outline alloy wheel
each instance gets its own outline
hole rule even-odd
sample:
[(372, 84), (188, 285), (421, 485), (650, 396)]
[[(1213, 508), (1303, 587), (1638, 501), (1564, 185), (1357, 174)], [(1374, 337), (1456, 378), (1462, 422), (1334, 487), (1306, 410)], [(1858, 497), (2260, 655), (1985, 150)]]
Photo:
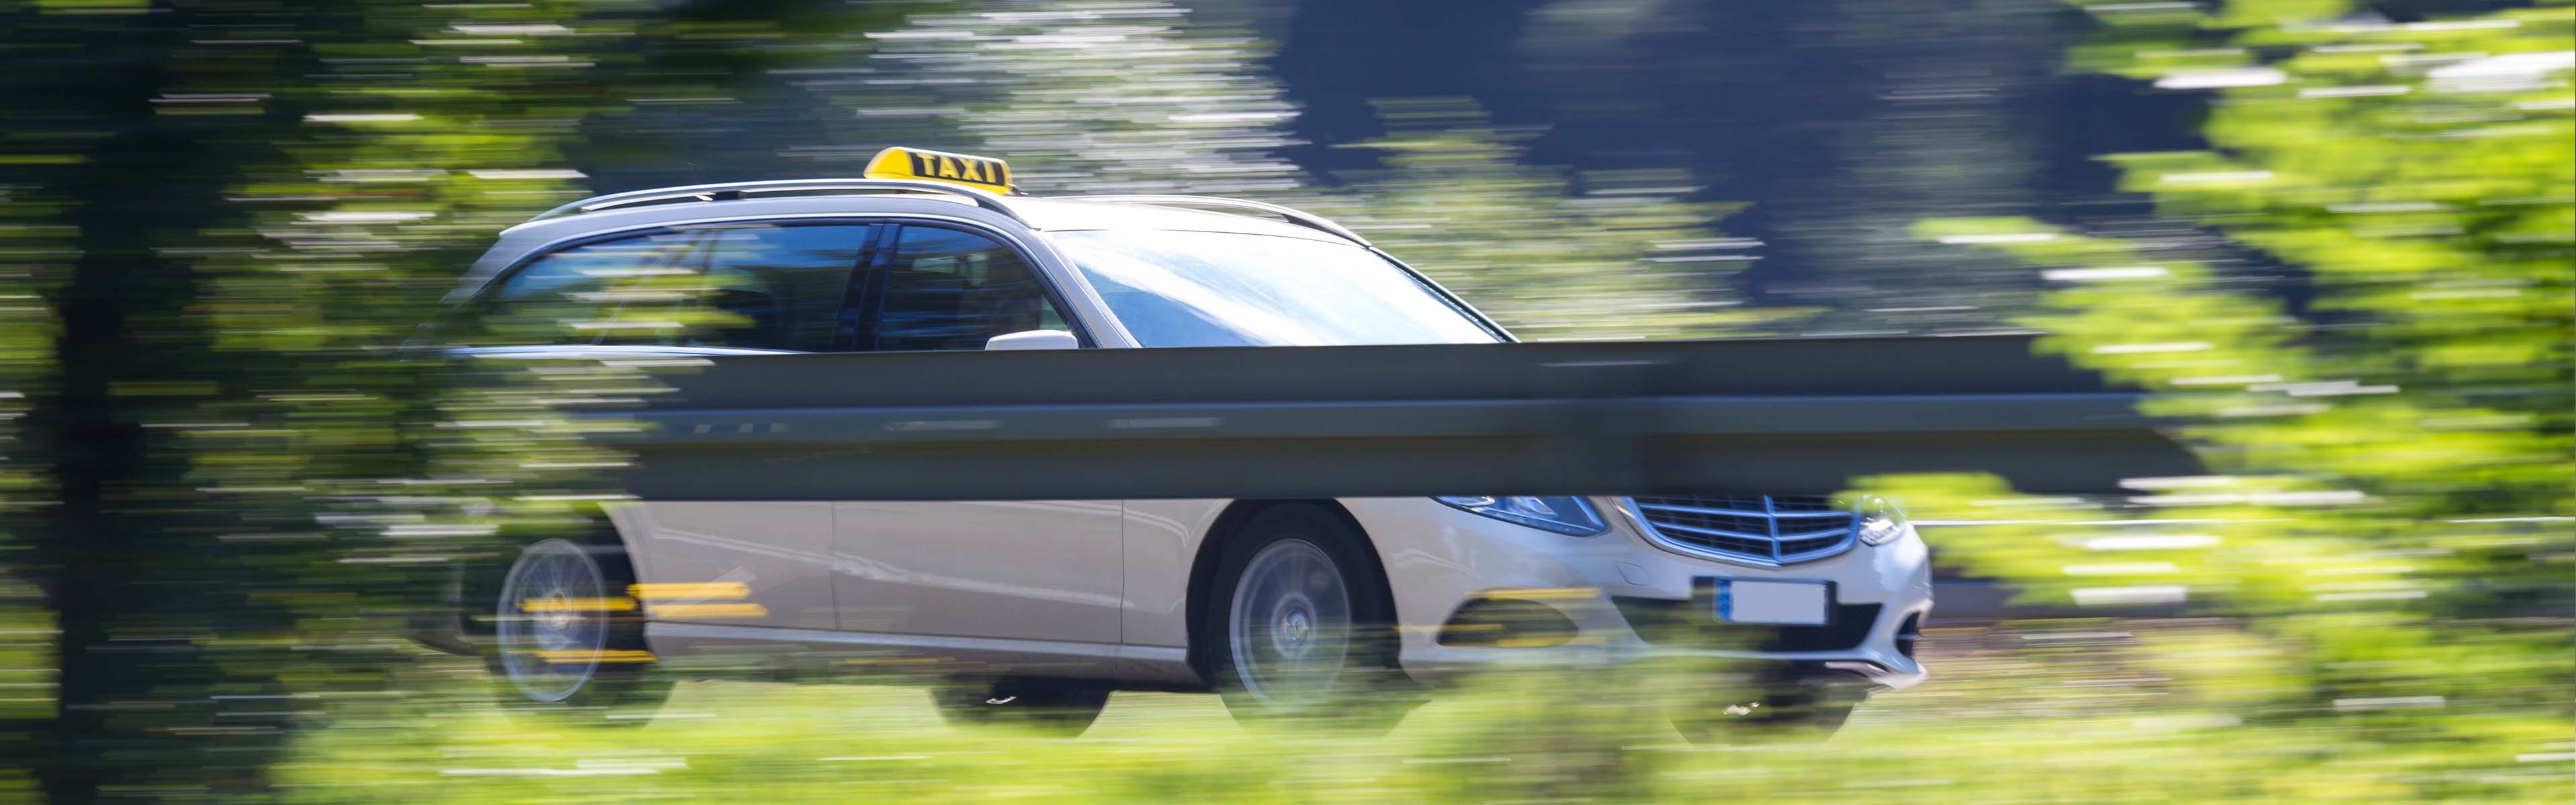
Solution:
[(560, 702), (575, 696), (596, 676), (609, 633), (607, 602), (610, 598), (604, 571), (585, 549), (569, 541), (551, 538), (528, 547), (508, 572), (499, 600), (497, 639), (501, 665), (511, 685), (532, 702)]
[(1290, 538), (1266, 546), (1247, 563), (1234, 591), (1227, 631), (1235, 673), (1245, 691), (1272, 708), (1295, 709), (1322, 701), (1332, 692), (1346, 666), (1353, 635), (1351, 599), (1339, 569), (1323, 549), (1306, 540)]

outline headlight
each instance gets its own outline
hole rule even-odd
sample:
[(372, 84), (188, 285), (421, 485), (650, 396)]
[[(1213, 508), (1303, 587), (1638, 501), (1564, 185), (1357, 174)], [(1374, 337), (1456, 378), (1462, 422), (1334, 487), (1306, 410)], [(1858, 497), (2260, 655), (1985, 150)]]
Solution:
[(1449, 506), (1488, 517), (1557, 533), (1575, 536), (1589, 536), (1606, 531), (1606, 524), (1589, 504), (1577, 497), (1495, 496), (1441, 496), (1433, 499)]
[(1856, 507), (1858, 518), (1857, 536), (1863, 543), (1874, 546), (1886, 544), (1902, 536), (1908, 530), (1908, 522), (1901, 508), (1892, 501), (1878, 495), (1868, 495), (1860, 498)]

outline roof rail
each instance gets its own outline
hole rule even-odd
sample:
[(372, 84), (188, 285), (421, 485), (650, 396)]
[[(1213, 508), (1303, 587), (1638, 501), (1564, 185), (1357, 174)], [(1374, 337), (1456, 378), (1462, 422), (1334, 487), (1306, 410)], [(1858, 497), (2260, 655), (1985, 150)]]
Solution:
[(754, 194), (777, 193), (806, 193), (843, 190), (936, 193), (966, 198), (982, 208), (1025, 223), (1000, 196), (981, 190), (948, 183), (916, 180), (850, 178), (753, 181), (658, 188), (597, 196), (562, 205), (529, 218), (530, 222), (561, 216), (666, 202), (738, 200)]
[(1356, 233), (1323, 217), (1284, 206), (1254, 201), (1205, 196), (1181, 195), (1088, 195), (1079, 196), (1049, 197), (1056, 199), (1102, 202), (1137, 203), (1170, 206), (1197, 206), (1258, 211), (1277, 216), (1290, 223), (1314, 229), (1341, 237), (1363, 246), (1374, 246)]

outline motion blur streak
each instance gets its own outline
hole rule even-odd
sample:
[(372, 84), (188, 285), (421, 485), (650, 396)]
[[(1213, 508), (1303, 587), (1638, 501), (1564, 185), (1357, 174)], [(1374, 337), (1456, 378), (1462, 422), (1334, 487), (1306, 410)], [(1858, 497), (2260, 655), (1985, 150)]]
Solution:
[[(2576, 111), (2576, 9), (2566, 1), (2321, 0), (1702, 3), (1683, 0), (543, 0), (521, 3), (0, 0), (0, 421), (0, 799), (391, 801), (1486, 802), (1928, 801), (2567, 802), (2576, 792)], [(1935, 682), (1870, 700), (1832, 740), (1750, 729), (1736, 748), (1682, 744), (1652, 714), (1710, 700), (1733, 667), (1579, 665), (1483, 674), (1379, 736), (1338, 729), (1244, 730), (1212, 698), (1123, 691), (1081, 739), (962, 732), (944, 724), (918, 688), (950, 670), (879, 652), (674, 657), (650, 672), (678, 688), (662, 712), (575, 726), (494, 706), (491, 660), (429, 652), (413, 636), (577, 610), (681, 619), (751, 616), (744, 584), (644, 585), (626, 598), (529, 601), (508, 617), (469, 579), (539, 539), (590, 535), (621, 493), (594, 474), (629, 461), (584, 437), (637, 424), (559, 415), (557, 405), (649, 399), (698, 360), (447, 362), (439, 350), (572, 331), (614, 342), (731, 325), (706, 277), (675, 270), (485, 333), (443, 326), (451, 282), (497, 230), (589, 193), (756, 178), (851, 176), (893, 143), (1005, 157), (1029, 193), (1204, 193), (1273, 201), (1345, 221), (1528, 339), (2045, 333), (2046, 349), (2149, 392), (2215, 474), (2139, 480), (2119, 499), (2025, 496), (1987, 476), (1885, 477), (1857, 486), (1899, 494), (1940, 562), (1939, 606), (1915, 643)], [(541, 659), (632, 666), (655, 655), (620, 648)], [(1868, 376), (1868, 360), (1813, 370)]]

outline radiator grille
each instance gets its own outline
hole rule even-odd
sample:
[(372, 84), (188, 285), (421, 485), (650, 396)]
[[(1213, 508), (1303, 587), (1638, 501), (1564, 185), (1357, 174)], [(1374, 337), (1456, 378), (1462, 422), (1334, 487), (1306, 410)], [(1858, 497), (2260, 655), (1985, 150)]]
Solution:
[(1643, 496), (1628, 499), (1652, 539), (1676, 550), (1729, 560), (1769, 565), (1783, 565), (1826, 558), (1847, 551), (1853, 545), (1856, 513), (1824, 496), (1755, 495)]

